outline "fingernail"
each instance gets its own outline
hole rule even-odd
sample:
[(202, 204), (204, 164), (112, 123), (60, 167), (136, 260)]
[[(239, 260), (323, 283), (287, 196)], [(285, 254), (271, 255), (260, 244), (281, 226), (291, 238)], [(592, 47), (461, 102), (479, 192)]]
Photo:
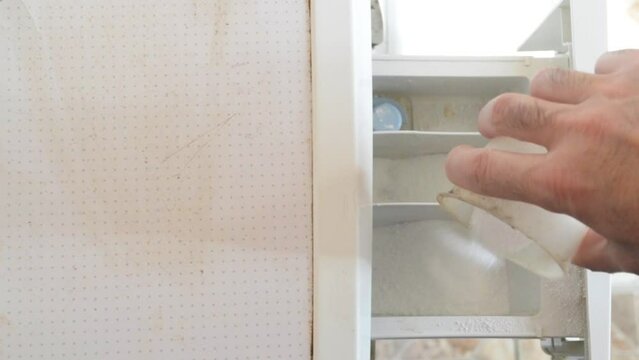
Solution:
[(466, 145), (459, 145), (454, 148), (448, 153), (447, 158), (445, 164), (445, 170), (446, 174), (450, 181), (459, 186), (463, 186), (465, 178), (464, 171), (468, 167), (465, 163), (468, 153), (474, 149), (473, 147)]
[(494, 126), (492, 122), (492, 116), (494, 104), (497, 99), (493, 99), (487, 103), (480, 111), (478, 117), (478, 126), (479, 132), (483, 135), (488, 138), (494, 137), (495, 131)]

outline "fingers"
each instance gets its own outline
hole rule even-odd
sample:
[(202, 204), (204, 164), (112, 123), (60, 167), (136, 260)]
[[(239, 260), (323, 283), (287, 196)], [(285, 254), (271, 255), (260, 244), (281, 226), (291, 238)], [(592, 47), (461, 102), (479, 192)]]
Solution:
[(585, 237), (572, 260), (573, 264), (596, 271), (615, 272), (621, 271), (639, 273), (639, 249), (623, 244), (610, 241), (595, 232), (590, 230)]
[(554, 102), (569, 104), (578, 104), (595, 95), (610, 95), (614, 96), (616, 92), (614, 88), (610, 88), (611, 79), (609, 75), (614, 74), (621, 76), (623, 80), (625, 70), (630, 71), (639, 64), (639, 50), (623, 50), (606, 53), (599, 58), (596, 65), (595, 74), (591, 74), (559, 68), (551, 68), (543, 70), (536, 75), (531, 82), (530, 91), (532, 96)]
[(603, 54), (598, 60), (595, 67), (595, 74), (609, 74), (617, 72), (639, 62), (639, 50), (631, 49), (623, 50), (610, 52)]
[(456, 185), (480, 194), (502, 198), (537, 203), (546, 197), (541, 186), (535, 186), (532, 179), (538, 178), (532, 174), (545, 162), (545, 154), (527, 154), (513, 153), (485, 148), (479, 149), (463, 145), (455, 148), (449, 153), (445, 167), (448, 178)]
[(490, 101), (480, 112), (478, 120), (479, 131), (487, 138), (506, 136), (546, 146), (550, 148), (557, 138), (560, 125), (557, 115), (572, 108), (568, 105), (558, 104), (520, 94), (504, 94)]
[(596, 75), (563, 69), (557, 68), (551, 68), (540, 71), (531, 81), (530, 92), (532, 96), (554, 102), (569, 104), (579, 104), (600, 91), (601, 78)]

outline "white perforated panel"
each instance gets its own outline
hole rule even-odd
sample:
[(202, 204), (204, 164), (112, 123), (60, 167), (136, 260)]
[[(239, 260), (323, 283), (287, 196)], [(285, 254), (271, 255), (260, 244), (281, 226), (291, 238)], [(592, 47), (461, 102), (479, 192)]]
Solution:
[(121, 0), (101, 1), (1, 0), (0, 5), (0, 173), (2, 194), (0, 258), (0, 359), (298, 359), (309, 358), (311, 322), (311, 200), (309, 17), (307, 0), (252, 1), (246, 0)]

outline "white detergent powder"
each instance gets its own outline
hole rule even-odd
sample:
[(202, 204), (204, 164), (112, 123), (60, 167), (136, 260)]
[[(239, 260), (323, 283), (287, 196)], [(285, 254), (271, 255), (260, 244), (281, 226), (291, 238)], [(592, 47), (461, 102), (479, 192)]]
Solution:
[(395, 159), (375, 158), (373, 168), (373, 194), (374, 202), (435, 202), (438, 194), (447, 191), (452, 187), (443, 170), (446, 158), (446, 154), (435, 154), (433, 155)]
[(499, 259), (478, 244), (471, 241), (469, 231), (460, 224), (450, 221), (424, 221), (379, 228), (374, 229), (373, 244), (373, 314), (378, 315), (507, 315), (510, 309), (507, 266), (504, 260)]

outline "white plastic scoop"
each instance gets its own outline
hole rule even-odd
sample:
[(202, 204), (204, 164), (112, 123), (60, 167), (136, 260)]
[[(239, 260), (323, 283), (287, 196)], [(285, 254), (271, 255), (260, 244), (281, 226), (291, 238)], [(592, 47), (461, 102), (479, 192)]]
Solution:
[[(563, 276), (571, 260), (588, 229), (585, 225), (570, 216), (551, 212), (532, 204), (480, 195), (455, 186), (450, 192), (439, 194), (437, 199), (444, 209), (469, 228), (475, 239), (490, 251), (499, 256), (507, 259), (535, 273), (548, 278), (558, 278)], [(526, 153), (546, 153), (543, 147), (509, 138), (497, 138), (490, 141), (486, 147), (513, 152)]]

